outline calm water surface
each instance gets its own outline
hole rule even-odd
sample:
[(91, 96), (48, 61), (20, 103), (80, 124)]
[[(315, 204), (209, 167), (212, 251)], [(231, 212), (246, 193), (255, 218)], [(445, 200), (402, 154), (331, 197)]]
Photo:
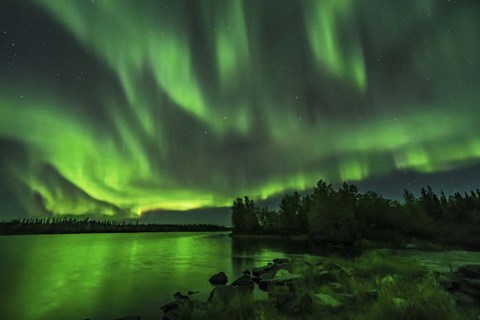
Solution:
[(280, 244), (276, 241), (235, 239), (219, 233), (137, 233), (131, 234), (32, 235), (24, 236), (0, 236), (0, 319), (17, 320), (64, 319), (82, 319), (101, 320), (130, 315), (141, 315), (143, 319), (161, 319), (160, 305), (172, 300), (172, 294), (177, 291), (199, 290), (198, 298), (206, 299), (211, 289), (208, 279), (214, 273), (225, 271), (231, 280), (240, 275), (243, 270), (264, 264), (275, 257), (293, 257), (309, 251), (304, 245), (292, 244)]

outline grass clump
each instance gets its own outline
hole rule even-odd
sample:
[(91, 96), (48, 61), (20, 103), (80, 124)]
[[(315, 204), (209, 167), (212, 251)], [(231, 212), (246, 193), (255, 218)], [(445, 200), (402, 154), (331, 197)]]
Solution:
[(444, 291), (433, 276), (428, 276), (425, 278), (421, 278), (414, 282), (402, 280), (391, 283), (383, 284), (379, 287), (377, 300), (358, 319), (379, 319), (402, 320), (425, 320), (429, 319), (444, 320), (462, 319), (450, 294)]
[(354, 269), (355, 274), (359, 277), (366, 277), (370, 278), (373, 276), (380, 277), (378, 276), (399, 275), (405, 278), (417, 278), (426, 273), (425, 269), (419, 265), (401, 260), (400, 258), (382, 251), (374, 250), (365, 253), (361, 256), (354, 260), (352, 264)]

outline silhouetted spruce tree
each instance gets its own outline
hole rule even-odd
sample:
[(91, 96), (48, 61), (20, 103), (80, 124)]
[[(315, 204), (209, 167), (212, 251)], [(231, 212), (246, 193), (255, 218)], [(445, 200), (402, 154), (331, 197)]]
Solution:
[(309, 205), (309, 209), (307, 212), (308, 219), (310, 231), (312, 233), (316, 233), (321, 231), (324, 217), (327, 213), (327, 212), (333, 208), (333, 199), (335, 192), (331, 184), (327, 184), (324, 180), (319, 180), (314, 188)]
[(291, 195), (286, 193), (282, 198), (279, 206), (280, 208), (279, 212), (281, 219), (282, 227), (286, 229), (296, 229), (298, 225), (297, 221), (297, 217), (300, 210), (300, 194), (296, 191)]
[(246, 212), (245, 205), (242, 198), (238, 197), (239, 198), (235, 199), (231, 208), (231, 220), (233, 228), (233, 230), (237, 232), (239, 231), (243, 231), (245, 230), (246, 220)]
[(245, 231), (253, 231), (259, 228), (259, 224), (257, 216), (258, 209), (255, 205), (254, 201), (249, 199), (250, 198), (246, 196), (244, 197), (245, 209)]
[(265, 227), (267, 226), (268, 220), (268, 215), (269, 211), (267, 207), (265, 206), (257, 210), (257, 219), (260, 226), (264, 228)]
[(274, 210), (269, 210), (267, 214), (267, 223), (266, 227), (269, 228), (275, 228), (273, 227), (279, 228), (281, 225), (280, 220), (280, 216), (278, 212)]
[(308, 232), (309, 230), (308, 211), (310, 210), (312, 202), (312, 199), (310, 195), (304, 195), (306, 196), (302, 196), (300, 206), (297, 217), (297, 225), (299, 230), (303, 233)]
[(233, 203), (231, 210), (231, 214), (232, 224), (234, 231), (239, 232), (247, 232), (255, 230), (259, 227), (258, 215), (258, 211), (253, 200), (250, 200), (248, 196), (243, 197), (245, 198), (237, 198)]

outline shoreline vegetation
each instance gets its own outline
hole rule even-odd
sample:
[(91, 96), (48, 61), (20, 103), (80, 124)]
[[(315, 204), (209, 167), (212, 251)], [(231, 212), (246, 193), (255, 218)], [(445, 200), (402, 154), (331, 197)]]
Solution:
[(421, 189), (420, 196), (416, 196), (408, 190), (404, 190), (402, 202), (386, 198), (381, 195), (371, 191), (360, 193), (355, 185), (346, 183), (336, 190), (327, 182), (320, 180), (313, 189), (312, 193), (302, 195), (296, 191), (290, 194), (285, 194), (281, 199), (278, 210), (271, 210), (266, 207), (260, 207), (247, 196), (235, 199), (231, 208), (231, 214), (234, 237), (253, 237), (286, 240), (303, 239), (317, 246), (331, 246), (350, 247), (359, 253), (363, 250), (375, 248), (403, 248), (431, 250), (441, 250), (455, 248), (470, 250), (480, 250), (480, 189), (462, 194), (458, 192), (447, 197), (442, 191), (439, 196), (429, 187)]
[(87, 218), (82, 219), (68, 218), (49, 218), (45, 219), (25, 218), (6, 221), (0, 221), (0, 235), (20, 235), (43, 234), (70, 234), (93, 233), (124, 233), (147, 232), (213, 232), (230, 231), (231, 229), (224, 226), (209, 224), (161, 224), (149, 223), (145, 224), (137, 221), (98, 220)]
[[(429, 270), (425, 267), (405, 260), (401, 257), (378, 250), (370, 250), (358, 257), (350, 259), (335, 256), (295, 259), (278, 258), (263, 266), (259, 266), (244, 271), (240, 277), (232, 282), (223, 271), (212, 276), (209, 281), (213, 286), (207, 301), (195, 300), (195, 291), (190, 291), (184, 295), (180, 291), (173, 295), (175, 300), (161, 307), (164, 314), (163, 320), (187, 319), (192, 320), (214, 320), (219, 319), (241, 320), (246, 319), (263, 320), (312, 319), (326, 319), (330, 320), (351, 319), (365, 320), (376, 319), (410, 320), (415, 319), (460, 320), (477, 319), (480, 313), (480, 265), (467, 265), (442, 273)], [(251, 293), (258, 289), (265, 293), (263, 298)], [(124, 319), (141, 319), (141, 316), (121, 318)]]

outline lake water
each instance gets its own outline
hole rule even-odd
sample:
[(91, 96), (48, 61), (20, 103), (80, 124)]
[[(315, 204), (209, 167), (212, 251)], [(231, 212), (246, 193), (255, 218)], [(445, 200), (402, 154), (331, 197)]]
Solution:
[[(227, 272), (230, 282), (240, 276), (243, 270), (266, 264), (274, 258), (283, 257), (291, 258), (309, 256), (312, 260), (318, 255), (327, 255), (332, 252), (316, 251), (304, 244), (262, 239), (234, 239), (222, 233), (133, 233), (127, 234), (32, 235), (24, 236), (0, 236), (0, 320), (80, 320), (88, 318), (92, 320), (108, 320), (128, 315), (141, 315), (143, 320), (161, 319), (162, 313), (159, 307), (173, 299), (172, 294), (179, 290), (185, 293), (189, 290), (200, 291), (196, 298), (206, 299), (212, 288), (208, 281), (210, 276), (220, 271)], [(435, 270), (444, 271), (462, 264), (480, 263), (480, 253), (460, 251), (438, 252), (404, 251), (391, 251)]]
[(294, 257), (310, 251), (303, 245), (277, 243), (279, 241), (235, 239), (219, 233), (133, 233), (126, 234), (33, 235), (21, 236), (0, 236), (0, 319), (17, 320), (87, 319), (100, 320), (130, 315), (141, 315), (143, 319), (158, 319), (162, 314), (160, 306), (173, 299), (171, 295), (177, 291), (200, 291), (196, 298), (206, 299), (212, 288), (208, 281), (210, 275), (224, 270), (232, 281), (241, 274), (243, 270), (264, 264), (278, 257)]

